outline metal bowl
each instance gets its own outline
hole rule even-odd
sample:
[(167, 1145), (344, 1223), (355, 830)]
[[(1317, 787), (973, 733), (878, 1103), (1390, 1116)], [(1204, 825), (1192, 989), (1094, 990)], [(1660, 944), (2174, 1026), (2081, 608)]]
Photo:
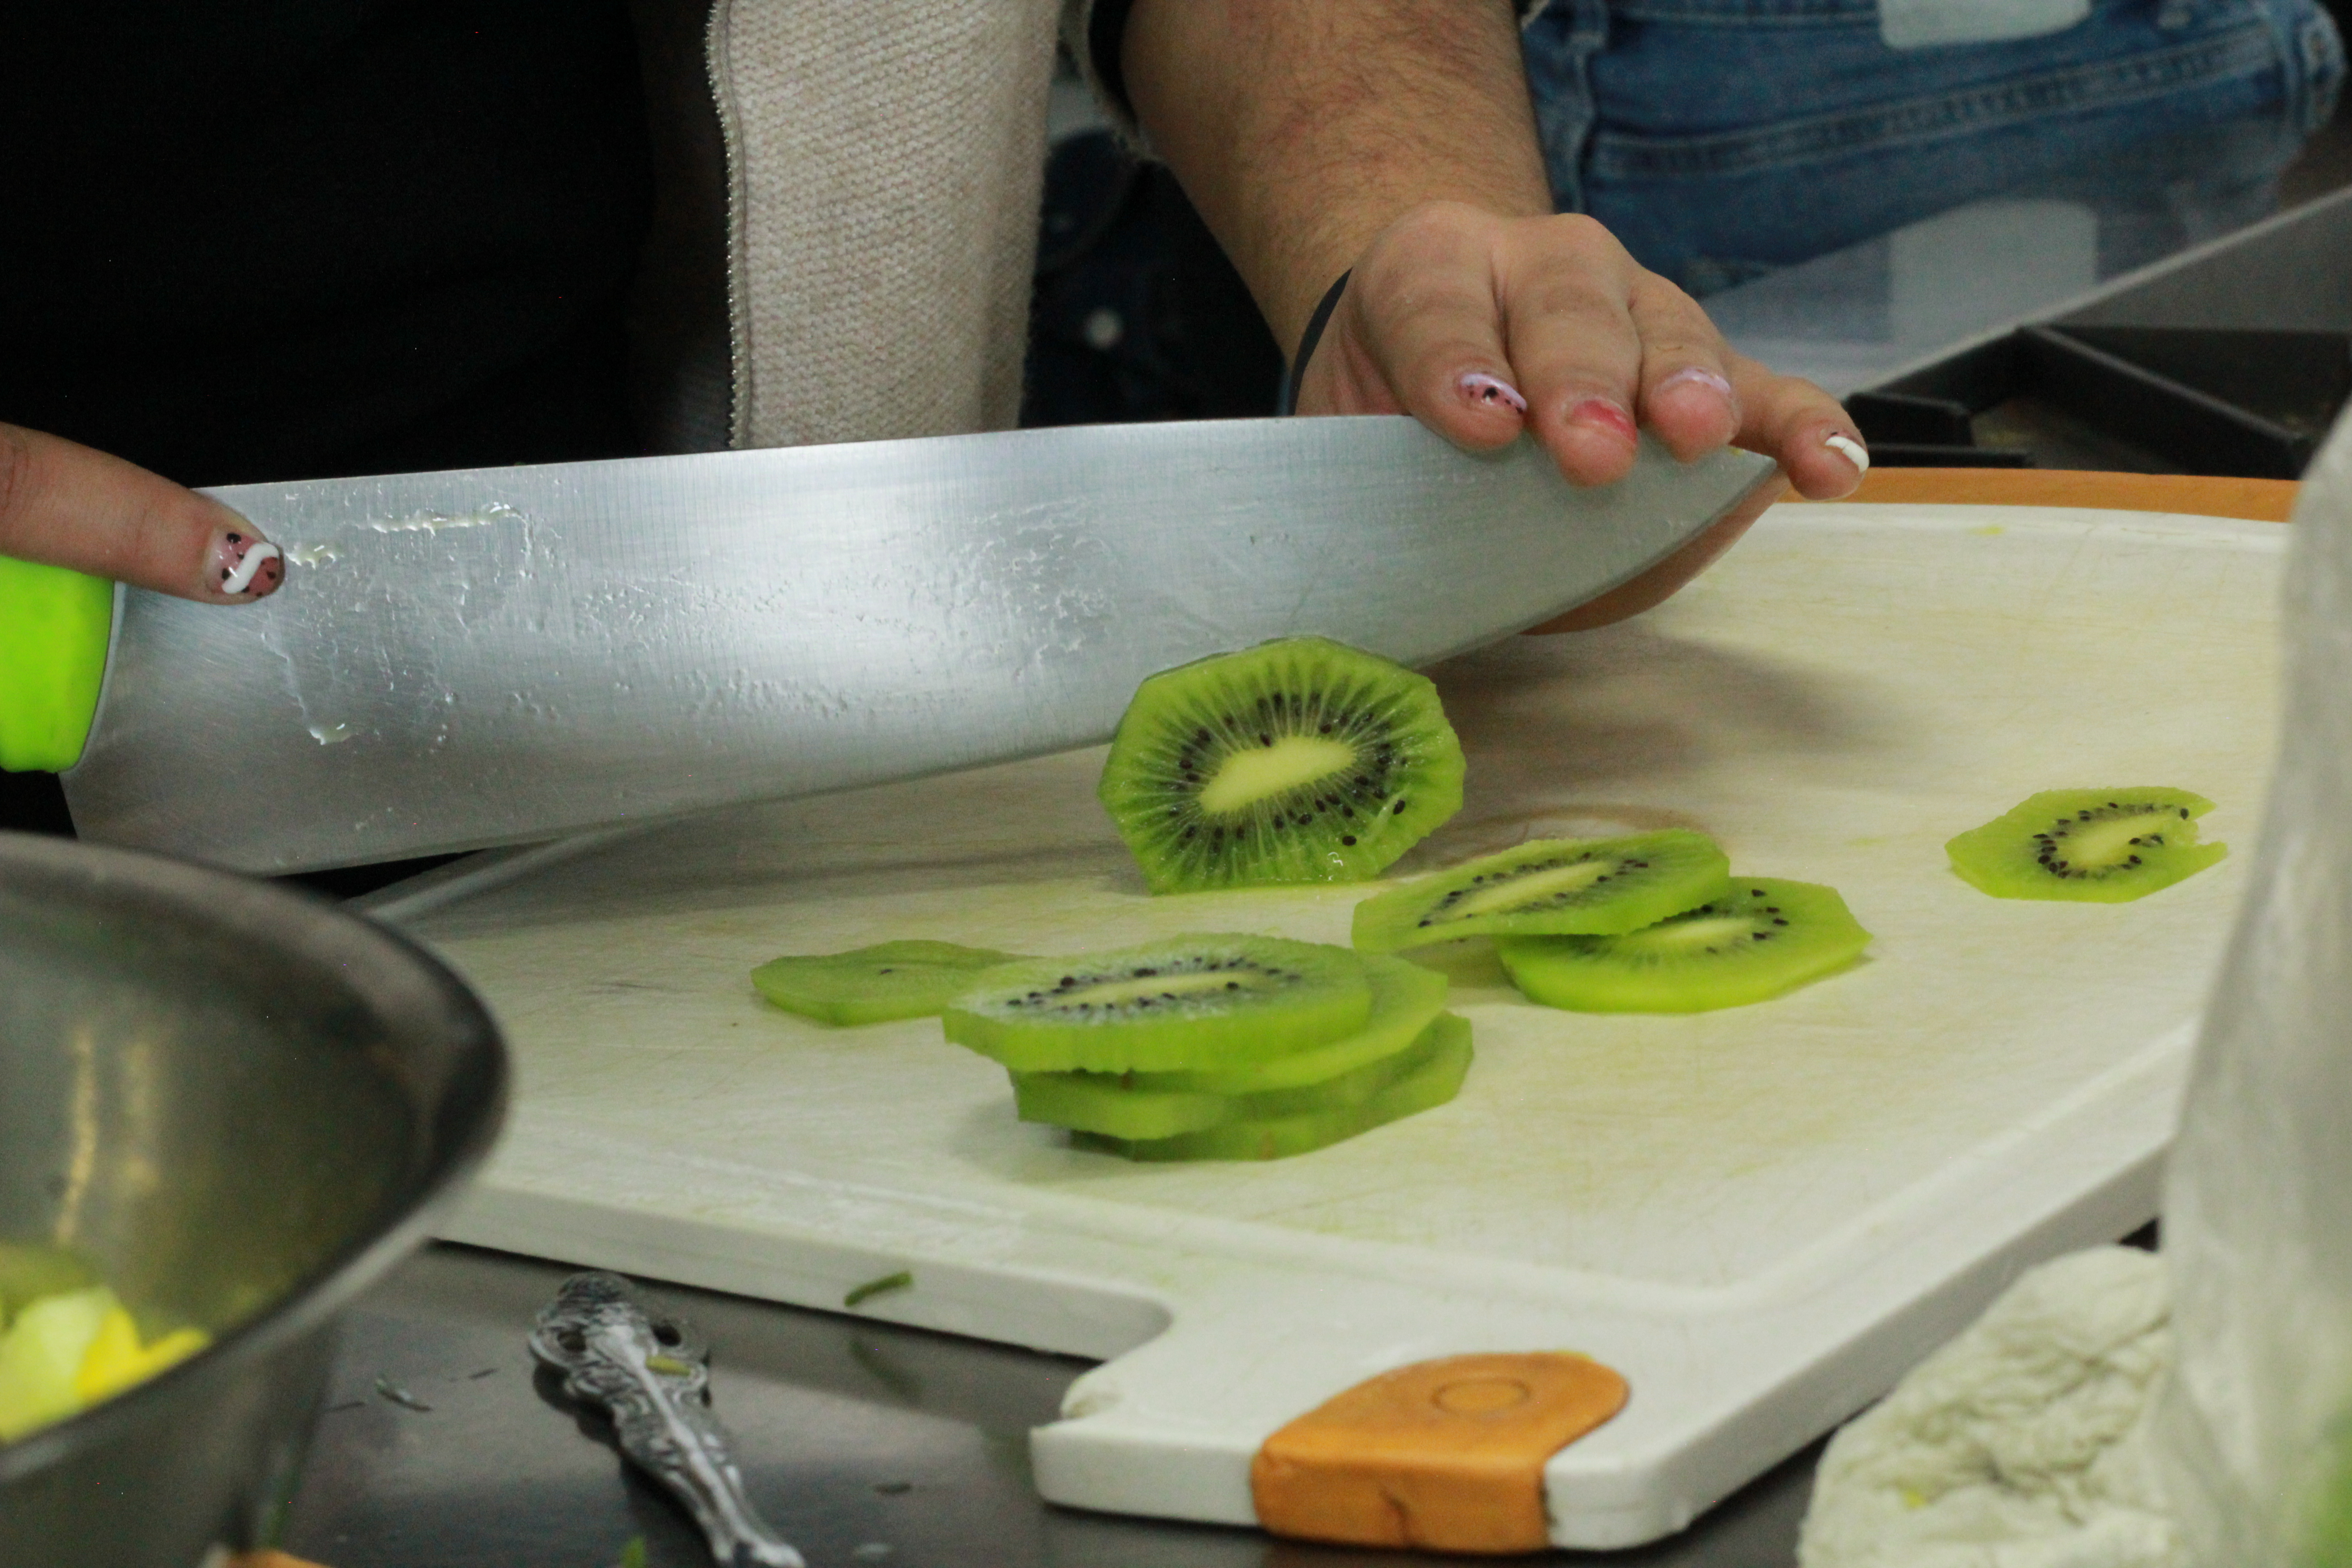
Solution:
[(509, 1070), (493, 1023), (451, 972), (398, 936), (296, 892), (161, 858), (0, 833), (0, 1239), (60, 1242), (90, 1258), (142, 1324), (197, 1324), (215, 1335), (210, 1349), (116, 1399), (0, 1449), (0, 1563), (53, 1568), (195, 1568), (214, 1548), (266, 1545), (290, 1491), (326, 1382), (336, 1310), (428, 1235), (488, 1150), (503, 1114)]

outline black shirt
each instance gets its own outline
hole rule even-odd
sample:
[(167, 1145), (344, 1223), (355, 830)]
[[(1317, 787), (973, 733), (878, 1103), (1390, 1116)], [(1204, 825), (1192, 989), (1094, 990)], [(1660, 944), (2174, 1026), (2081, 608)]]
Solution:
[(0, 422), (54, 431), (194, 485), (623, 455), (637, 449), (628, 426), (622, 315), (650, 208), (646, 130), (629, 21), (623, 0), (73, 0), (0, 8)]

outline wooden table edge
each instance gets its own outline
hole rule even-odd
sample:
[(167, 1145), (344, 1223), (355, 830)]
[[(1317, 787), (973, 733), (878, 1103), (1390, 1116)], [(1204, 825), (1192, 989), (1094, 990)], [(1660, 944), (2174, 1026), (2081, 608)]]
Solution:
[[(2294, 480), (2041, 469), (1899, 468), (1873, 470), (1846, 501), (1899, 504), (1975, 504), (2122, 510), (2271, 521), (2287, 521), (2300, 487)], [(1782, 500), (1801, 500), (1790, 489)]]

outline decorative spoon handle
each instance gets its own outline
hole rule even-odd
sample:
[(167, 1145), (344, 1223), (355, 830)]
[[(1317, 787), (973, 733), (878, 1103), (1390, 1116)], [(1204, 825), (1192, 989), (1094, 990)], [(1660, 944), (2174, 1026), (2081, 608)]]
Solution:
[(530, 1344), (539, 1361), (564, 1374), (566, 1394), (608, 1410), (624, 1454), (673, 1492), (692, 1514), (707, 1537), (714, 1561), (727, 1568), (805, 1568), (803, 1557), (767, 1525), (747, 1498), (724, 1431), (710, 1410), (708, 1393), (708, 1348), (689, 1326), (677, 1319), (651, 1319), (631, 1296), (626, 1280), (608, 1272), (590, 1271), (572, 1276), (539, 1316)]

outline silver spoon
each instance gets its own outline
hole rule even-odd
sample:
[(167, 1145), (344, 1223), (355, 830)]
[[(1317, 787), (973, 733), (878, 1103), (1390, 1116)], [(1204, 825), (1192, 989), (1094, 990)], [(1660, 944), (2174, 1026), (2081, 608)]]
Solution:
[(707, 1345), (682, 1320), (650, 1318), (631, 1296), (626, 1280), (610, 1272), (590, 1271), (571, 1276), (539, 1318), (530, 1345), (538, 1361), (563, 1373), (565, 1394), (609, 1411), (623, 1453), (677, 1496), (703, 1530), (715, 1562), (728, 1568), (805, 1568), (803, 1558), (761, 1518), (746, 1494), (726, 1436), (709, 1405)]

